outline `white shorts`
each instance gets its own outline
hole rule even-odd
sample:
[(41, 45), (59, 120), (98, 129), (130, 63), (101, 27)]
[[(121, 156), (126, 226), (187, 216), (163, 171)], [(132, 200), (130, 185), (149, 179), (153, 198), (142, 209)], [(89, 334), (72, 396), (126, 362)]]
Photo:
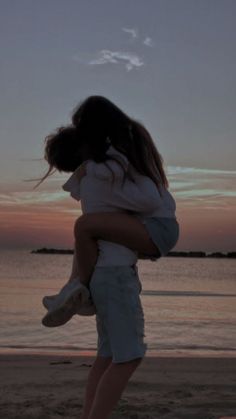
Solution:
[(99, 356), (108, 357), (112, 357), (112, 362), (117, 363), (126, 362), (137, 358), (144, 357), (147, 347), (146, 343), (144, 343), (144, 314), (139, 294), (142, 289), (141, 283), (138, 276), (137, 269), (133, 266), (108, 266), (106, 267), (96, 267), (89, 284), (92, 299), (97, 309), (96, 319), (96, 323), (98, 335), (97, 348)]
[[(147, 217), (141, 220), (145, 226), (148, 232), (150, 237), (156, 246), (158, 251), (156, 257), (166, 256), (165, 255), (172, 250), (177, 243), (179, 238), (179, 224), (175, 218), (159, 217)], [(154, 254), (149, 256), (155, 256)]]

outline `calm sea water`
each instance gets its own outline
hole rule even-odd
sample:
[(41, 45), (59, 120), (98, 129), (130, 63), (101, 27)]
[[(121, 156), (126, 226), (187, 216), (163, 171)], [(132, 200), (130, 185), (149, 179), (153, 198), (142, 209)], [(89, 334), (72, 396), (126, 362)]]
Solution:
[[(138, 265), (143, 288), (141, 299), (145, 315), (145, 333), (148, 346), (147, 356), (163, 352), (173, 354), (199, 354), (236, 355), (236, 260), (223, 259), (175, 258), (165, 257), (156, 262), (146, 261), (140, 261)], [(82, 353), (95, 354), (97, 341), (95, 316), (90, 317), (74, 316), (70, 322), (59, 328), (47, 329), (41, 325), (41, 319), (46, 312), (40, 301), (45, 294), (55, 293), (64, 283), (70, 272), (72, 256), (68, 255), (40, 255), (32, 254), (28, 251), (2, 251), (0, 257), (0, 325), (1, 329), (0, 344), (0, 352), (7, 350), (13, 351), (17, 349), (21, 351), (47, 350), (60, 351), (77, 351)]]

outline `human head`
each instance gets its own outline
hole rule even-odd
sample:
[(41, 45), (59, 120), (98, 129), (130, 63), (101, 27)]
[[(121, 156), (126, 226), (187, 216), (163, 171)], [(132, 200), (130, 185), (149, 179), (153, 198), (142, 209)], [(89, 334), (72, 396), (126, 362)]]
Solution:
[(61, 126), (53, 133), (49, 135), (45, 138), (45, 146), (44, 157), (48, 164), (59, 171), (68, 172), (73, 172), (82, 162), (82, 157), (78, 150), (80, 150), (79, 143), (78, 132), (74, 126)]
[(45, 142), (44, 157), (48, 164), (49, 168), (47, 172), (36, 186), (36, 187), (46, 179), (50, 175), (56, 170), (60, 172), (73, 172), (87, 157), (84, 152), (82, 145), (80, 143), (77, 128), (71, 125), (69, 126), (62, 126), (58, 128), (52, 133), (45, 138)]
[(130, 132), (132, 121), (122, 110), (109, 100), (102, 96), (89, 96), (77, 106), (72, 115), (72, 124), (79, 130), (81, 141), (86, 143), (90, 148), (95, 161), (98, 161), (104, 159), (104, 155), (108, 148), (110, 143), (119, 150), (126, 153), (132, 139), (130, 136)]
[[(168, 188), (168, 182), (163, 167), (163, 160), (146, 128), (138, 121), (130, 117), (109, 100), (102, 96), (90, 96), (77, 106), (72, 115), (72, 126), (59, 128), (57, 132), (46, 137), (45, 158), (49, 164), (49, 170), (41, 180), (39, 184), (48, 176), (52, 173), (53, 169), (68, 172), (73, 171), (82, 163), (83, 159), (91, 159), (97, 162), (103, 162), (109, 159), (106, 153), (111, 143), (111, 145), (126, 156), (135, 169), (141, 174), (150, 177), (158, 187), (161, 184)], [(85, 153), (82, 158), (81, 149)]]
[(72, 124), (77, 128), (80, 135), (81, 141), (86, 143), (89, 147), (92, 154), (92, 158), (97, 162), (105, 160), (106, 151), (108, 147), (107, 143), (108, 141), (119, 151), (125, 154), (129, 161), (139, 173), (150, 177), (158, 187), (160, 183), (168, 188), (168, 183), (163, 166), (163, 160), (161, 155), (158, 151), (149, 133), (142, 123), (130, 117), (117, 106), (105, 97), (93, 95), (87, 98), (77, 106), (72, 115)]

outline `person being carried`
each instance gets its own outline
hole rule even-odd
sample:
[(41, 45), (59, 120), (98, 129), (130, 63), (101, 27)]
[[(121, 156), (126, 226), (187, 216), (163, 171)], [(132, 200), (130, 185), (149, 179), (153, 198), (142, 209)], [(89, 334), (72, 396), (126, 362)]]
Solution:
[[(155, 206), (155, 203), (150, 203), (150, 197), (145, 198), (145, 189), (137, 188), (136, 184), (125, 178), (125, 184), (130, 187), (122, 189), (122, 179), (124, 172), (128, 170), (128, 162), (126, 158), (113, 147), (111, 145), (106, 154), (112, 159), (107, 163), (115, 178), (115, 182), (111, 189), (112, 176), (106, 165), (100, 165), (92, 161), (87, 160), (88, 173), (85, 174), (84, 168), (80, 165), (69, 179), (63, 186), (64, 190), (70, 192), (71, 196), (78, 201), (81, 201), (82, 213), (110, 212), (131, 213), (131, 209), (135, 210), (137, 214), (147, 211), (151, 205)], [(43, 304), (49, 310), (42, 320), (43, 325), (49, 327), (55, 327), (65, 324), (74, 314), (87, 315), (91, 315), (96, 314), (96, 308), (92, 301), (91, 294), (85, 286), (79, 280), (77, 269), (76, 258), (74, 253), (72, 271), (69, 280), (57, 295), (43, 297)], [(130, 249), (116, 243), (98, 240), (99, 254), (96, 267), (115, 266), (131, 266), (137, 272), (136, 261), (137, 263), (138, 254)], [(55, 169), (62, 171), (64, 167), (61, 162), (56, 160), (60, 154), (69, 155), (71, 147), (71, 153), (73, 156), (73, 141), (78, 132), (74, 127), (71, 126), (67, 127), (62, 127), (54, 134), (47, 137), (46, 154), (47, 161), (54, 165)], [(84, 152), (77, 137), (78, 149), (80, 151), (78, 160), (83, 160)], [(152, 257), (139, 255), (140, 258), (144, 258), (156, 260), (156, 257)], [(138, 278), (140, 293), (142, 288), (140, 280)], [(82, 176), (84, 177), (82, 188), (80, 184)], [(130, 194), (133, 190), (133, 198), (130, 200)], [(121, 209), (129, 205), (129, 210)], [(118, 159), (119, 163), (115, 160), (113, 158)]]

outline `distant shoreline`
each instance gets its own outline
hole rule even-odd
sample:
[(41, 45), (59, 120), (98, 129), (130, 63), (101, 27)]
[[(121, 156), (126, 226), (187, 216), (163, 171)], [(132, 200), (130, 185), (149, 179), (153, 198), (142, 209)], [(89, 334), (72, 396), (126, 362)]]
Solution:
[[(236, 251), (228, 252), (227, 253), (217, 252), (208, 253), (200, 251), (188, 251), (190, 252), (182, 251), (172, 251), (174, 252), (170, 252), (164, 257), (180, 257), (201, 258), (236, 258)], [(66, 254), (70, 255), (74, 253), (75, 252), (71, 249), (65, 249), (47, 248), (42, 248), (30, 251), (31, 254)]]

